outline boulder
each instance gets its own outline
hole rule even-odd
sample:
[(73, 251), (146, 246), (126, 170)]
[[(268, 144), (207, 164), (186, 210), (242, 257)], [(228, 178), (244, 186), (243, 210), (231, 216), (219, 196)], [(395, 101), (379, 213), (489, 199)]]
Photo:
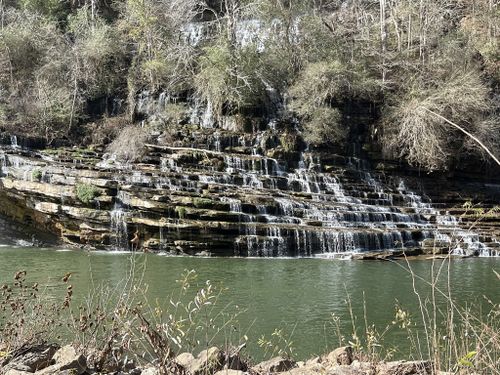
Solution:
[(307, 363), (302, 367), (295, 368), (286, 372), (286, 375), (362, 375), (377, 375), (376, 367), (374, 364), (366, 362), (361, 362), (354, 360), (351, 365), (340, 365), (336, 363), (331, 363), (326, 361), (320, 362), (318, 361)]
[(49, 366), (52, 362), (53, 357), (59, 347), (56, 345), (49, 345), (41, 344), (22, 351), (24, 352), (14, 354), (14, 358), (10, 361), (6, 367), (8, 369), (24, 372), (34, 372)]
[(346, 347), (340, 347), (334, 350), (324, 357), (324, 360), (328, 362), (328, 363), (342, 365), (350, 365), (353, 361), (353, 351), (352, 347), (348, 346), (344, 346)]
[(433, 363), (430, 361), (392, 361), (394, 362), (382, 363), (377, 366), (377, 374), (382, 375), (433, 375)]
[(177, 364), (178, 364), (186, 369), (190, 367), (195, 358), (191, 353), (182, 353), (178, 355), (175, 360)]
[(4, 375), (25, 375), (32, 374), (32, 372), (26, 371), (21, 371), (17, 369), (12, 368), (4, 372)]
[(221, 370), (215, 373), (214, 375), (245, 375), (246, 373), (242, 371), (238, 370), (228, 369), (223, 369), (225, 370)]
[(217, 372), (223, 368), (223, 364), (224, 354), (218, 347), (212, 347), (208, 349), (203, 351), (199, 354), (197, 358), (192, 361), (188, 368), (189, 373), (193, 375), (204, 375), (204, 374)]
[(233, 348), (226, 351), (224, 358), (224, 368), (227, 369), (236, 370), (245, 372), (248, 370), (248, 366), (247, 361), (239, 354), (244, 345), (237, 348)]
[(55, 353), (53, 358), (54, 364), (36, 373), (40, 375), (58, 374), (65, 370), (72, 370), (71, 373), (80, 375), (85, 372), (87, 368), (86, 359), (83, 355), (77, 353), (75, 349), (72, 345), (67, 345), (60, 349)]
[(152, 367), (147, 367), (142, 370), (141, 375), (159, 375), (160, 373), (158, 369), (154, 367), (150, 366)]
[(305, 365), (307, 366), (316, 365), (321, 363), (321, 357), (317, 356), (317, 357), (312, 358), (306, 361)]
[(287, 371), (293, 369), (298, 365), (293, 360), (281, 357), (276, 357), (269, 360), (260, 363), (252, 368), (253, 371), (261, 374), (265, 374), (281, 372)]

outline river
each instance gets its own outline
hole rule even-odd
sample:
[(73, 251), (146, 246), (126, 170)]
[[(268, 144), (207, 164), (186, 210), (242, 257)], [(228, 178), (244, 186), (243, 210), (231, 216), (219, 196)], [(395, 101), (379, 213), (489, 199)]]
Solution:
[[(239, 311), (238, 323), (231, 324), (234, 336), (248, 336), (248, 353), (257, 358), (264, 357), (264, 350), (257, 343), (263, 334), (268, 340), (275, 329), (282, 329), (286, 337), (291, 337), (297, 358), (306, 358), (337, 346), (338, 340), (332, 322), (332, 313), (340, 318), (340, 327), (347, 340), (351, 334), (351, 321), (346, 299), (350, 297), (353, 313), (357, 318), (356, 326), (364, 327), (363, 305), (366, 305), (368, 323), (373, 324), (381, 331), (394, 320), (395, 306), (399, 304), (409, 311), (414, 321), (419, 322), (419, 307), (406, 261), (390, 262), (372, 262), (318, 259), (262, 259), (171, 257), (149, 254), (136, 254), (113, 252), (92, 252), (14, 247), (0, 247), (0, 283), (12, 282), (14, 271), (27, 270), (29, 280), (44, 284), (54, 284), (68, 272), (73, 273), (70, 282), (74, 288), (75, 303), (79, 303), (98, 285), (117, 286), (126, 278), (133, 264), (145, 272), (137, 271), (136, 278), (142, 277), (148, 286), (147, 295), (150, 301), (166, 301), (179, 287), (176, 281), (185, 270), (196, 270), (199, 286), (209, 279), (215, 286), (223, 284), (226, 288), (221, 295), (216, 308)], [(493, 270), (500, 272), (500, 259), (496, 258), (454, 259), (444, 268), (438, 285), (445, 289), (448, 270), (454, 298), (461, 304), (485, 304), (484, 295), (494, 303), (500, 303), (498, 280)], [(386, 335), (385, 344), (396, 349), (396, 357), (405, 357), (409, 349), (405, 331), (393, 330)], [(437, 270), (443, 261), (413, 260), (408, 263), (416, 274), (430, 281), (432, 269)], [(423, 281), (417, 279), (416, 286), (424, 300), (429, 296), (429, 290)], [(422, 330), (422, 325), (417, 323), (415, 328)]]

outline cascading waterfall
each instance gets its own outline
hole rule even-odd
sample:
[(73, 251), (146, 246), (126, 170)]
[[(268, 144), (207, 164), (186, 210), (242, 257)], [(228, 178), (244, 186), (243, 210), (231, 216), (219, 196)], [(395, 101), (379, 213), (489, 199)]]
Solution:
[(129, 244), (128, 227), (127, 223), (128, 213), (123, 207), (122, 200), (122, 192), (119, 192), (117, 196), (118, 199), (115, 202), (113, 210), (110, 211), (110, 228), (111, 232), (114, 236), (113, 241), (113, 247), (115, 251), (125, 251), (130, 249)]
[(21, 147), (18, 144), (18, 140), (16, 135), (12, 135), (10, 136), (11, 146), (12, 148), (17, 149)]
[(455, 255), (468, 256), (476, 253), (480, 256), (486, 257), (493, 256), (500, 256), (499, 252), (490, 248), (480, 240), (479, 235), (469, 230), (462, 229), (459, 224), (459, 219), (450, 215), (447, 211), (444, 215), (439, 211), (433, 208), (430, 203), (424, 202), (423, 198), (407, 188), (402, 179), (397, 189), (403, 196), (408, 205), (415, 208), (420, 213), (434, 215), (439, 228), (433, 232), (432, 236), (436, 241), (446, 243), (451, 249), (451, 254)]
[[(101, 206), (93, 205), (99, 210), (108, 210), (110, 217), (111, 244), (114, 250), (131, 250), (130, 222), (136, 224), (143, 234), (141, 245), (162, 251), (182, 251), (193, 254), (200, 248), (228, 255), (227, 249), (234, 245), (234, 255), (265, 257), (291, 256), (308, 257), (335, 257), (364, 252), (429, 250), (432, 240), (441, 249), (445, 243), (458, 255), (478, 254), (484, 256), (499, 256), (494, 237), (488, 237), (463, 229), (465, 223), (446, 213), (434, 208), (427, 199), (408, 189), (404, 182), (370, 169), (369, 162), (358, 157), (344, 158), (340, 155), (329, 155), (308, 149), (283, 153), (282, 134), (291, 130), (272, 120), (264, 130), (256, 124), (252, 134), (229, 130), (210, 120), (210, 126), (198, 128), (200, 136), (175, 147), (148, 145), (148, 154), (141, 163), (124, 166), (116, 163), (112, 157), (87, 169), (85, 163), (73, 164), (74, 159), (63, 154), (61, 164), (56, 167), (58, 155), (25, 158), (26, 151), (7, 146), (0, 156), (1, 174), (15, 180), (70, 185), (79, 180), (79, 176), (112, 180), (107, 191), (119, 190), (113, 201), (100, 200)], [(48, 202), (55, 200), (62, 205), (74, 205), (70, 195), (62, 189), (58, 199), (52, 192)], [(161, 93), (155, 106), (157, 110), (173, 100), (166, 92)], [(137, 104), (147, 112), (151, 106), (145, 99)], [(207, 112), (197, 112), (200, 125)], [(164, 221), (165, 215), (175, 215), (175, 221)]]
[[(263, 156), (260, 152), (264, 131), (255, 135), (252, 145), (240, 137), (238, 145), (251, 148), (251, 156), (231, 154), (222, 154), (225, 166), (225, 173), (220, 176), (199, 176), (200, 181), (210, 184), (220, 184), (227, 187), (234, 186), (244, 189), (248, 189), (253, 193), (261, 190), (265, 197), (279, 192), (280, 196), (273, 198), (270, 205), (277, 207), (272, 209), (267, 205), (255, 204), (256, 215), (242, 214), (241, 199), (221, 197), (221, 202), (229, 203), (229, 211), (240, 214), (241, 238), (236, 242), (235, 249), (236, 253), (251, 256), (280, 256), (284, 254), (292, 254), (302, 256), (312, 256), (319, 253), (326, 257), (366, 250), (379, 251), (418, 246), (418, 243), (428, 237), (426, 229), (431, 224), (423, 219), (423, 214), (430, 209), (414, 192), (402, 194), (403, 188), (399, 189), (407, 204), (415, 209), (414, 213), (401, 211), (394, 207), (385, 207), (392, 205), (392, 194), (384, 192), (381, 183), (365, 170), (367, 164), (358, 159), (356, 164), (362, 167), (361, 177), (374, 199), (365, 192), (359, 197), (349, 195), (344, 189), (340, 180), (334, 175), (321, 172), (322, 166), (319, 158), (313, 159), (312, 154), (306, 150), (302, 155), (297, 169), (288, 172), (284, 171), (277, 160)], [(208, 148), (218, 150), (220, 138), (214, 136)], [(310, 199), (302, 201), (292, 194), (305, 194), (309, 195)]]
[(3, 152), (1, 152), (0, 155), (0, 175), (3, 176), (7, 176), (8, 174), (8, 162), (7, 155)]

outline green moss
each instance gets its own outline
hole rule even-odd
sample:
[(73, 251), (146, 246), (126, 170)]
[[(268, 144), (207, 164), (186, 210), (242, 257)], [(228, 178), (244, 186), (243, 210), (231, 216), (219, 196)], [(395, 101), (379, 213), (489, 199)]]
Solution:
[(185, 207), (181, 206), (176, 206), (175, 211), (177, 215), (180, 219), (182, 219), (186, 218), (187, 214), (187, 211)]
[(197, 208), (210, 208), (212, 207), (214, 203), (212, 200), (204, 198), (195, 198), (193, 201), (194, 206)]
[(100, 190), (94, 186), (89, 184), (77, 184), (76, 187), (76, 194), (78, 198), (82, 203), (87, 204), (94, 200), (97, 197), (101, 194)]
[(42, 177), (42, 171), (39, 169), (34, 169), (32, 172), (32, 181), (40, 181)]

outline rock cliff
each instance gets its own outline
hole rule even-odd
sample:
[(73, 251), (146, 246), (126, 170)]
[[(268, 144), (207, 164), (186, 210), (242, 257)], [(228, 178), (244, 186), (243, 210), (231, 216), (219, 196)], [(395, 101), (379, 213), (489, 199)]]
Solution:
[(172, 146), (162, 146), (157, 137), (149, 144), (144, 157), (137, 163), (121, 164), (98, 147), (93, 149), (66, 148), (39, 150), (21, 147), (15, 137), (6, 138), (1, 150), (0, 213), (14, 221), (54, 233), (67, 243), (111, 250), (141, 250), (206, 255), (273, 257), (280, 256), (333, 256), (357, 253), (411, 254), (453, 252), (460, 255), (498, 255), (499, 213), (493, 207), (500, 201), (499, 184), (464, 179), (429, 176), (402, 175), (387, 163), (328, 152), (308, 150), (297, 132), (285, 124), (275, 123), (268, 127), (250, 123), (245, 130), (186, 126)]

